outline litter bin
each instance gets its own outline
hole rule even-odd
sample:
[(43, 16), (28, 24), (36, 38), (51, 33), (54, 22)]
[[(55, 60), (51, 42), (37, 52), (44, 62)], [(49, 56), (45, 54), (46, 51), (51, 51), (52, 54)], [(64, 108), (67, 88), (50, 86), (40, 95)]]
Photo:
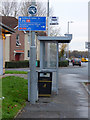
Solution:
[(38, 72), (38, 96), (41, 97), (50, 97), (51, 96), (52, 84), (52, 72)]

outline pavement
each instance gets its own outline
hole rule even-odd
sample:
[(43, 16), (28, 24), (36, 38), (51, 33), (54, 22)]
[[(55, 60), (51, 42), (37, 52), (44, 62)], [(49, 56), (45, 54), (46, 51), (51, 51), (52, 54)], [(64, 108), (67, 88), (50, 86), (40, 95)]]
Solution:
[(26, 106), (20, 111), (16, 117), (17, 118), (88, 118), (90, 117), (89, 115), (90, 101), (89, 96), (86, 90), (80, 81), (81, 81), (79, 75), (73, 74), (65, 74), (59, 73), (59, 90), (58, 95), (52, 93), (51, 97), (47, 98), (40, 97), (38, 101), (34, 104), (30, 104), (30, 102), (26, 102)]

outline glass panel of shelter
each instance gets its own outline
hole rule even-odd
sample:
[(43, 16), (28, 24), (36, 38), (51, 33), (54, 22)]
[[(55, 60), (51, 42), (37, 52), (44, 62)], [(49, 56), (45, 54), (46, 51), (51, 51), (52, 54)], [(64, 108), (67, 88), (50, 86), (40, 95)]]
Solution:
[(54, 69), (52, 68), (56, 69), (57, 65), (57, 43), (47, 42), (44, 43), (45, 46), (43, 52), (43, 68), (46, 69)]

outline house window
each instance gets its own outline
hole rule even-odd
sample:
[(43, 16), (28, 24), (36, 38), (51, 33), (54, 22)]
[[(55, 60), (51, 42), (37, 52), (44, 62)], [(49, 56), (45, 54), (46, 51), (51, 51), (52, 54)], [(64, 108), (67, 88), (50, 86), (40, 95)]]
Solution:
[(17, 34), (16, 37), (16, 47), (19, 47), (21, 44), (19, 40), (19, 34)]
[(30, 57), (30, 53), (28, 49), (28, 57)]

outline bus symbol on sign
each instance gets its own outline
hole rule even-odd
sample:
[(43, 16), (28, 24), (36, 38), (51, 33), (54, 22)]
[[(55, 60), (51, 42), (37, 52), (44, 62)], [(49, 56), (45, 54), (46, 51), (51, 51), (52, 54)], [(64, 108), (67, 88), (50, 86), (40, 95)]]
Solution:
[(28, 13), (34, 15), (32, 14), (36, 14), (37, 10), (37, 8), (36, 7), (32, 5), (32, 7), (31, 5), (28, 9)]

